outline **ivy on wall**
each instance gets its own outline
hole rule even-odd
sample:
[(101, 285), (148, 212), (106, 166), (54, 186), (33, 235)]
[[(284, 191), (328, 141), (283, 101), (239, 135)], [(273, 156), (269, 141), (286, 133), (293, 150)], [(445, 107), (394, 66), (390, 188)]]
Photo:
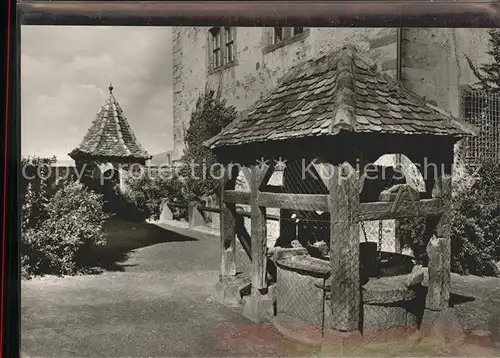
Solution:
[(221, 168), (214, 164), (217, 162), (215, 157), (211, 150), (203, 145), (205, 141), (220, 133), (222, 129), (232, 122), (237, 117), (237, 110), (232, 106), (228, 106), (225, 100), (220, 97), (214, 90), (206, 90), (199, 98), (197, 102), (196, 107), (191, 116), (189, 127), (186, 132), (185, 140), (186, 148), (180, 161), (182, 164), (181, 175), (184, 179), (187, 194), (189, 192), (189, 200), (196, 200), (206, 195), (212, 195), (218, 184), (218, 178)]

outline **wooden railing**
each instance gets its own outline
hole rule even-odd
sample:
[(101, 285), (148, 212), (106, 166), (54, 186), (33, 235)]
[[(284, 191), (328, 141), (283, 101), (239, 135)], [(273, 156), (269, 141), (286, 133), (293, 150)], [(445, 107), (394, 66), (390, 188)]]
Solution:
[[(214, 213), (220, 215), (221, 211), (220, 207), (214, 207), (202, 205), (202, 203), (197, 201), (193, 201), (187, 204), (172, 202), (167, 202), (166, 204), (169, 208), (173, 208), (188, 209), (188, 219), (189, 227), (191, 228), (204, 225), (206, 220), (204, 214), (207, 213)], [(236, 207), (236, 212), (243, 217), (251, 218), (251, 212), (243, 209), (240, 207)], [(280, 221), (280, 215), (266, 214), (266, 220), (275, 221)]]

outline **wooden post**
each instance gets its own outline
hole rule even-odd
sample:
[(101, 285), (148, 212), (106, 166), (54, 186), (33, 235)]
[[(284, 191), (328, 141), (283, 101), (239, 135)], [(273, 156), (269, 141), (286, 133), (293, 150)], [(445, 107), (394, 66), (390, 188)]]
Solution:
[(434, 187), (432, 193), (433, 197), (441, 198), (444, 204), (444, 210), (436, 224), (436, 236), (431, 239), (427, 247), (427, 251), (429, 258), (429, 276), (428, 291), (426, 299), (426, 307), (431, 310), (438, 311), (444, 310), (448, 308), (451, 288), (451, 240), (450, 236), (451, 226), (451, 218), (450, 220), (452, 195), (451, 186), (451, 176), (446, 176), (441, 172), (439, 176), (435, 180)]
[(220, 303), (231, 306), (239, 306), (241, 299), (241, 289), (242, 283), (238, 280), (236, 264), (236, 224), (235, 219), (230, 207), (232, 205), (224, 203), (224, 194), (226, 189), (234, 189), (236, 179), (232, 172), (230, 174), (227, 166), (226, 169), (220, 181), (218, 194), (219, 198), (220, 216), (221, 255), (220, 274), (219, 282), (216, 286), (216, 298)]
[(220, 217), (221, 252), (221, 278), (223, 279), (228, 276), (236, 276), (236, 229), (235, 220), (233, 214), (229, 209), (224, 202), (224, 191), (230, 186), (234, 186), (234, 182), (233, 178), (229, 178), (230, 174), (226, 169), (224, 174), (220, 181), (220, 192), (219, 196), (221, 212)]
[(168, 199), (165, 199), (161, 202), (160, 207), (160, 211), (159, 222), (168, 222), (169, 220), (173, 220), (173, 214), (171, 210), (168, 205)]
[(267, 233), (266, 208), (258, 206), (257, 202), (260, 187), (268, 180), (271, 172), (269, 165), (256, 166), (242, 168), (244, 174), (250, 186), (251, 226), (252, 273), (251, 284), (251, 296), (245, 298), (245, 304), (243, 310), (243, 315), (254, 322), (258, 323), (264, 321), (273, 315), (273, 299), (268, 295), (267, 270)]
[[(290, 219), (294, 211), (289, 209), (280, 209), (279, 236), (283, 239), (288, 239), (292, 240), (295, 239), (295, 225)], [(291, 173), (289, 169), (285, 168), (283, 171), (283, 193), (291, 193), (290, 186), (290, 179)]]
[(221, 276), (224, 277), (231, 276), (235, 276), (237, 272), (236, 269), (236, 244), (235, 240), (236, 234), (236, 227), (234, 217), (224, 203), (221, 208), (220, 220), (221, 232), (220, 230), (221, 238), (221, 249), (222, 253), (221, 258)]
[(205, 223), (205, 219), (203, 215), (198, 208), (202, 205), (199, 202), (195, 201), (188, 203), (188, 225), (189, 229), (193, 229), (196, 227), (203, 226)]
[[(394, 237), (394, 251), (397, 253), (402, 253), (402, 244), (401, 246), (402, 239), (401, 228), (400, 230), (401, 224), (401, 220), (397, 219), (395, 219), (394, 224), (395, 224)], [(395, 155), (395, 167), (401, 170), (402, 168), (402, 154), (398, 153), (396, 154)]]
[(394, 239), (394, 251), (395, 253), (399, 253), (401, 254), (403, 250), (402, 244), (401, 225), (401, 219), (397, 219), (393, 222), (395, 222)]
[(257, 201), (259, 190), (269, 170), (269, 166), (253, 166), (250, 168), (244, 168), (243, 171), (249, 183), (250, 187), (251, 226), (252, 271), (252, 296), (259, 296), (267, 293), (267, 276), (266, 274), (267, 258), (266, 254), (267, 250), (267, 232), (266, 209), (265, 207), (258, 206)]
[(357, 172), (348, 163), (335, 167), (336, 175), (336, 182), (332, 185), (329, 197), (330, 218), (331, 222), (330, 251), (330, 260), (332, 269), (331, 280), (331, 300), (332, 316), (331, 328), (338, 331), (349, 332), (359, 330), (360, 316), (360, 296), (359, 259), (359, 226), (357, 220), (357, 213), (359, 205), (359, 196)]
[[(360, 181), (358, 172), (348, 163), (330, 167), (328, 171), (320, 167), (328, 164), (318, 164), (318, 172), (329, 190), (328, 203), (330, 215), (330, 260), (332, 272), (329, 280), (331, 287), (331, 317), (330, 328), (336, 331), (345, 332), (360, 331), (360, 316), (361, 294), (359, 271), (359, 225), (358, 221)], [(333, 173), (327, 178), (324, 173)]]

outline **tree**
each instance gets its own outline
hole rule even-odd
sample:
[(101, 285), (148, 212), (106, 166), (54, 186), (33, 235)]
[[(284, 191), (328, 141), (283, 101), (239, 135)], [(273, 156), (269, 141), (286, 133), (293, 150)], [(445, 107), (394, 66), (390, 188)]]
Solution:
[(195, 200), (205, 195), (212, 195), (218, 184), (217, 178), (220, 168), (214, 165), (217, 161), (210, 149), (205, 147), (203, 143), (217, 134), (236, 118), (237, 112), (235, 108), (226, 104), (226, 101), (217, 96), (215, 91), (208, 89), (198, 100), (195, 109), (191, 116), (190, 123), (185, 135), (186, 148), (181, 159), (182, 166), (181, 173), (189, 196), (188, 200)]
[(467, 56), (465, 56), (471, 69), (479, 81), (477, 84), (481, 89), (491, 93), (498, 93), (500, 90), (500, 29), (492, 29), (488, 31), (490, 37), (489, 42), (492, 48), (487, 53), (493, 57), (493, 62), (488, 64), (483, 64), (478, 66)]

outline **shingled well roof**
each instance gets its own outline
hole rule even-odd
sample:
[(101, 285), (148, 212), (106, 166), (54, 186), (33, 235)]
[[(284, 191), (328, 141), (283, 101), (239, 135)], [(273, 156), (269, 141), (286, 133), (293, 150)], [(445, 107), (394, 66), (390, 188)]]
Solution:
[(93, 157), (104, 158), (108, 157), (147, 160), (151, 157), (138, 141), (133, 132), (119, 104), (113, 94), (113, 87), (110, 85), (109, 89), (110, 93), (108, 98), (96, 116), (91, 126), (80, 145), (68, 155), (74, 159), (80, 157)]
[(413, 135), (430, 135), (459, 137), (476, 135), (476, 128), (425, 102), (425, 100), (399, 86), (392, 77), (378, 72), (375, 63), (352, 47), (348, 46), (337, 52), (302, 64), (290, 70), (280, 82), (279, 86), (259, 100), (219, 134), (206, 142), (206, 146), (213, 148), (259, 142), (298, 138), (337, 135), (341, 130), (359, 133), (383, 133)]

